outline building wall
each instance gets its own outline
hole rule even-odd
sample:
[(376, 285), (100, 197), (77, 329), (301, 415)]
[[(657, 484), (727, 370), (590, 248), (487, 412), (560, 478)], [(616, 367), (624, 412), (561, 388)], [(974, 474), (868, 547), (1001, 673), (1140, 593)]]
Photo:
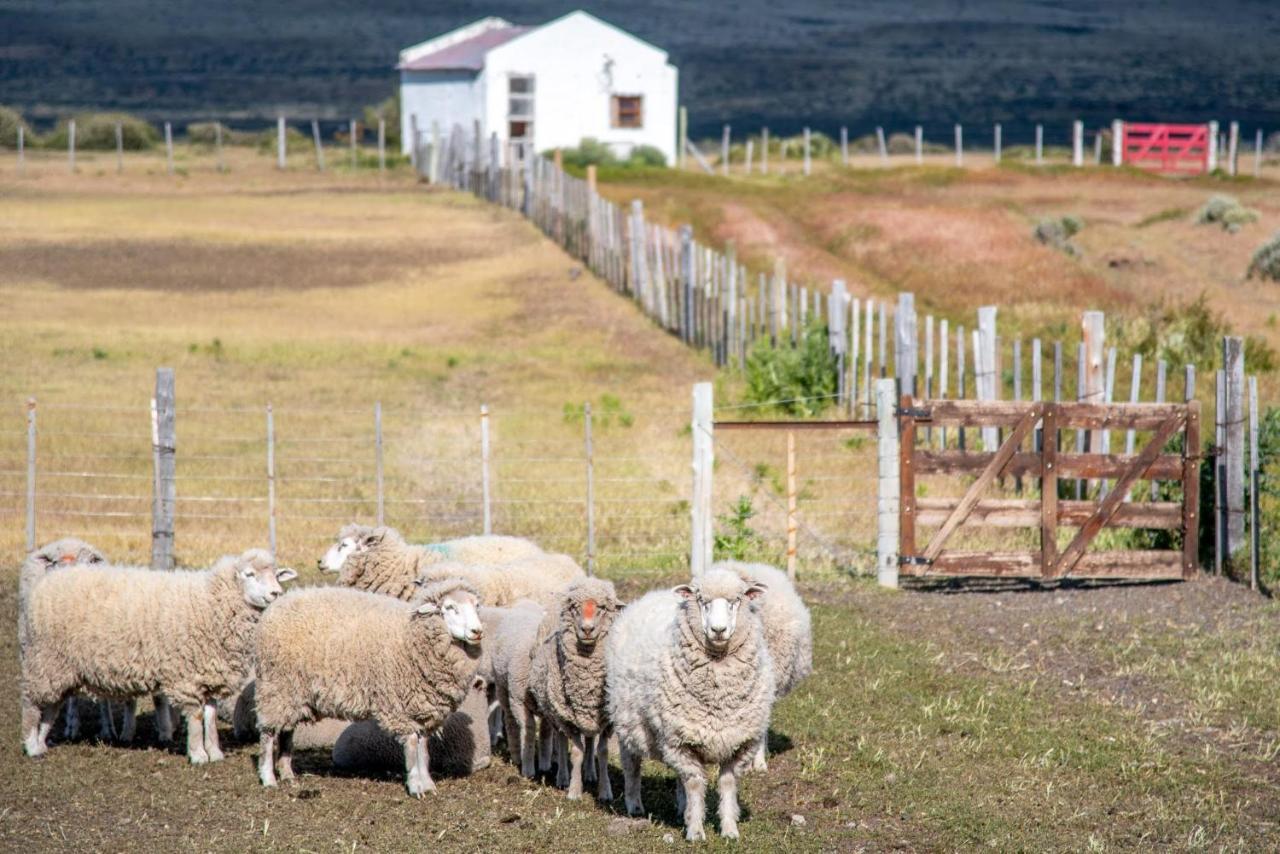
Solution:
[(447, 134), (454, 124), (460, 124), (469, 132), (475, 119), (484, 120), (484, 73), (461, 71), (438, 71), (426, 72), (402, 71), (400, 92), (401, 104), (401, 152), (408, 155), (411, 145), (411, 130), (412, 116), (416, 115), (419, 129), (425, 141), (429, 140), (433, 122), (439, 123), (442, 134)]
[[(634, 145), (651, 145), (661, 150), (672, 164), (676, 154), (677, 70), (667, 63), (666, 53), (585, 13), (572, 13), (490, 51), (486, 58), (485, 135), (495, 131), (505, 144), (507, 133), (507, 75), (532, 73), (536, 78), (534, 141), (537, 150), (576, 146), (583, 137), (593, 137), (610, 145), (624, 157)], [(611, 95), (643, 95), (643, 127), (635, 129), (611, 128)], [(613, 61), (606, 74), (606, 58)]]

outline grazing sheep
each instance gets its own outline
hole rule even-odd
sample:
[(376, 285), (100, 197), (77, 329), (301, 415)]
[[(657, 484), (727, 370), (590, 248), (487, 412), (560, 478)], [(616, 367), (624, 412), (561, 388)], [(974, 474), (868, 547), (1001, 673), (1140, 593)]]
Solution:
[(281, 583), (297, 576), (292, 570), (278, 568), (268, 551), (254, 548), (237, 557), (224, 557), (206, 572), (162, 571), (131, 567), (76, 567), (53, 573), (32, 588), (29, 603), (29, 645), (22, 659), (22, 693), (26, 701), (40, 708), (39, 725), (27, 730), (24, 747), (29, 756), (44, 754), (59, 702), (75, 691), (87, 691), (103, 698), (126, 699), (162, 693), (184, 713), (188, 723), (187, 756), (195, 765), (223, 758), (217, 739), (215, 702), (242, 685), (250, 668), (254, 630), (264, 609), (282, 593)]
[(560, 755), (567, 753), (568, 762), (561, 762), (561, 771), (568, 770), (568, 799), (578, 799), (582, 796), (584, 749), (588, 762), (596, 766), (598, 800), (609, 802), (613, 797), (607, 770), (609, 725), (605, 713), (605, 662), (604, 641), (621, 607), (612, 583), (603, 579), (585, 578), (569, 584), (559, 598), (558, 606), (545, 617), (540, 628), (540, 641), (533, 651), (529, 677), (530, 691), (541, 718), (558, 730), (561, 743)]
[(259, 627), (257, 646), (256, 701), (261, 750), (258, 770), (263, 786), (276, 786), (275, 742), (280, 741), (280, 778), (292, 780), (292, 734), (298, 723), (324, 717), (352, 720), (372, 719), (401, 742), (408, 792), (417, 797), (435, 788), (429, 772), (427, 734), (441, 725), (466, 697), (480, 662), (480, 644), (484, 631), (477, 613), (478, 593), (467, 583), (455, 579), (425, 586), (411, 602), (357, 590), (324, 587), (292, 591), (268, 611)]
[(767, 591), (763, 584), (747, 582), (737, 573), (711, 568), (700, 578), (671, 590), (651, 592), (626, 608), (616, 619), (606, 643), (607, 710), (619, 740), (628, 814), (643, 815), (640, 785), (641, 762), (646, 756), (664, 761), (678, 773), (677, 806), (683, 813), (688, 840), (704, 840), (705, 764), (719, 765), (719, 813), (722, 836), (738, 838), (737, 776), (748, 767), (766, 733), (774, 694), (774, 676), (757, 604)]
[[(27, 605), (30, 589), (50, 571), (79, 565), (90, 566), (107, 564), (106, 558), (94, 547), (76, 538), (63, 538), (47, 544), (28, 555), (19, 571), (18, 623), (19, 656), (26, 651), (28, 634)], [(65, 739), (75, 739), (79, 730), (79, 711), (76, 697), (70, 697), (65, 704)], [(99, 707), (99, 737), (106, 740), (114, 736), (114, 727), (109, 705), (103, 702)], [(23, 702), (20, 714), (21, 731), (24, 737), (39, 720), (39, 710)]]
[(512, 763), (518, 766), (525, 777), (532, 778), (536, 775), (538, 743), (536, 706), (529, 689), (531, 659), (545, 614), (541, 609), (525, 608), (512, 608), (494, 629), (487, 644), (495, 697), (501, 709), (507, 745)]
[[(527, 541), (511, 537), (472, 537), (433, 546), (409, 545), (394, 528), (348, 526), (340, 532), (340, 539), (320, 561), (325, 570), (339, 573), (337, 584), (405, 599), (412, 595), (415, 581), (433, 581), (451, 577), (465, 578), (475, 586), (486, 603), (493, 606), (508, 606), (517, 599), (557, 590), (570, 580), (583, 576), (582, 570), (566, 555), (547, 555)], [(464, 544), (454, 553), (451, 543)], [(508, 555), (520, 554), (523, 549), (523, 556), (513, 560)]]
[[(780, 699), (790, 693), (800, 681), (812, 672), (812, 634), (810, 613), (795, 588), (784, 572), (767, 564), (721, 561), (712, 566), (736, 572), (746, 580), (760, 582), (767, 585), (768, 591), (761, 601), (760, 610), (764, 626), (764, 634), (774, 666), (776, 699)], [(767, 770), (766, 746), (763, 742), (753, 763), (753, 770)]]

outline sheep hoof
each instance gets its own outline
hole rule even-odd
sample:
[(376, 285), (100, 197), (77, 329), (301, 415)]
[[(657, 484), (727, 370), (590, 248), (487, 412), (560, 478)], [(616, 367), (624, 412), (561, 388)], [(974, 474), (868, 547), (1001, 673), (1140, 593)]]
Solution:
[(195, 765), (200, 765), (207, 764), (210, 760), (208, 754), (203, 751), (198, 752), (191, 752), (188, 756), (190, 764)]
[(208, 750), (208, 762), (214, 762), (223, 760), (225, 757), (224, 753), (219, 748), (216, 748)]
[(768, 768), (767, 760), (763, 754), (757, 754), (752, 763), (751, 767), (751, 771), (756, 772), (767, 772)]
[(641, 801), (637, 800), (634, 804), (628, 802), (626, 805), (628, 815), (632, 817), (639, 817), (645, 814), (643, 805)]
[(736, 840), (740, 838), (738, 829), (735, 827), (731, 828), (727, 827), (722, 829), (721, 834), (723, 838)]
[(603, 803), (610, 803), (613, 799), (613, 794), (610, 787), (602, 787), (597, 794), (597, 799)]
[(705, 841), (706, 837), (704, 829), (701, 827), (689, 827), (686, 832), (686, 841)]

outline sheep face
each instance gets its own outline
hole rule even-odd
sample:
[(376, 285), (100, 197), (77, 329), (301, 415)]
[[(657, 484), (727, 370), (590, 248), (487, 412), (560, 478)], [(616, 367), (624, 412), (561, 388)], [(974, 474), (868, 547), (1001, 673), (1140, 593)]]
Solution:
[(46, 570), (75, 565), (102, 565), (107, 563), (105, 557), (96, 549), (83, 541), (73, 538), (64, 538), (48, 544), (32, 554), (32, 558), (42, 564)]
[(766, 591), (765, 585), (758, 583), (747, 584), (735, 575), (736, 585), (719, 583), (705, 586), (696, 583), (674, 587), (674, 592), (685, 600), (686, 611), (691, 608), (697, 608), (698, 624), (694, 627), (700, 627), (705, 646), (711, 653), (722, 653), (727, 650), (736, 631), (739, 610), (744, 601), (750, 603), (762, 597)]
[(319, 562), (319, 568), (326, 573), (339, 573), (348, 556), (359, 549), (366, 551), (380, 543), (380, 538), (374, 537), (374, 529), (360, 525), (347, 525), (339, 533), (337, 542), (329, 548)]
[(235, 559), (236, 578), (240, 586), (245, 601), (254, 608), (263, 609), (283, 593), (282, 583), (297, 578), (297, 573), (291, 569), (277, 567), (274, 560), (268, 552), (260, 549), (251, 549)]
[(418, 614), (426, 615), (441, 614), (451, 638), (466, 645), (479, 645), (483, 637), (484, 629), (478, 613), (479, 597), (472, 591), (460, 587), (443, 594), (438, 601), (429, 600), (418, 606), (416, 610)]
[(593, 649), (606, 634), (616, 615), (619, 608), (618, 602), (611, 594), (611, 590), (603, 590), (600, 595), (572, 596), (565, 600), (562, 612), (563, 624), (572, 627), (577, 644), (585, 650)]

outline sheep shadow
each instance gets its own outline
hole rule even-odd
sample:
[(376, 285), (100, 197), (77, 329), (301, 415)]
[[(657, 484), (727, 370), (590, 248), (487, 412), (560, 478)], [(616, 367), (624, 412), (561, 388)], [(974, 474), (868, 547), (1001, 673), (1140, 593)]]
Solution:
[[(118, 750), (147, 751), (153, 750), (177, 756), (186, 757), (185, 730), (180, 724), (176, 725), (173, 741), (167, 743), (160, 741), (154, 711), (140, 712), (136, 715), (136, 731), (132, 741), (125, 742), (116, 737), (103, 737), (100, 733), (99, 700), (81, 695), (73, 698), (79, 720), (79, 731), (73, 738), (66, 737), (66, 701), (62, 703), (50, 734), (50, 745), (89, 745), (113, 748)], [(122, 714), (119, 709), (113, 709), (113, 726), (118, 734), (122, 726)]]
[(1031, 594), (1065, 590), (1076, 591), (1134, 588), (1138, 587), (1155, 588), (1181, 584), (1182, 580), (1164, 579), (1079, 579), (1067, 578), (1048, 580), (1027, 578), (952, 577), (939, 578), (903, 578), (900, 583), (903, 590), (920, 593), (940, 595), (989, 594), (1012, 593)]

